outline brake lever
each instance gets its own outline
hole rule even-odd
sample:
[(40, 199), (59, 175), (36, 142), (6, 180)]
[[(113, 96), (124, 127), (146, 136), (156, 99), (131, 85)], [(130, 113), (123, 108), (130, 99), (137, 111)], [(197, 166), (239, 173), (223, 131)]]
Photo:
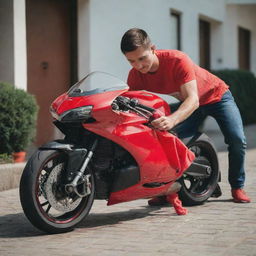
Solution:
[(160, 114), (159, 111), (155, 110), (150, 117), (149, 120), (150, 123), (156, 119), (160, 118), (162, 115), (163, 117), (163, 115), (162, 111)]

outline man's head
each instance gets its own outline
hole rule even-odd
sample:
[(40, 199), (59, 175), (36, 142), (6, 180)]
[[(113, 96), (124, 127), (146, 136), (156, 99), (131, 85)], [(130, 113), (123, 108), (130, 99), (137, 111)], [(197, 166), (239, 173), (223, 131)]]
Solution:
[(129, 29), (123, 36), (121, 42), (121, 50), (125, 55), (128, 51), (129, 52), (136, 50), (139, 47), (143, 47), (144, 49), (148, 49), (152, 46), (151, 41), (148, 35), (144, 30), (137, 28), (131, 28), (133, 29)]
[(134, 28), (129, 30), (123, 35), (121, 42), (121, 50), (128, 60), (132, 66), (134, 68), (142, 73), (155, 72), (158, 68), (159, 62), (157, 57), (155, 54), (155, 47), (151, 42), (150, 38), (144, 30), (138, 28)]

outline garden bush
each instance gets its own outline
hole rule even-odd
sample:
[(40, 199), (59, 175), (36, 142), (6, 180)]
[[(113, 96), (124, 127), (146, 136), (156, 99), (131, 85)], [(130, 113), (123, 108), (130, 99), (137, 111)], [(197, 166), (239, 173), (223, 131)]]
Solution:
[(35, 133), (35, 127), (38, 107), (35, 100), (34, 96), (33, 96), (21, 89), (16, 89), (13, 85), (5, 83), (0, 83), (0, 154), (10, 154), (13, 152), (25, 151), (27, 147), (34, 137)]
[(230, 91), (231, 91), (240, 111), (244, 125), (253, 124), (251, 123), (256, 123), (256, 112), (255, 114), (256, 108), (256, 78), (253, 73), (243, 70), (219, 70), (217, 71), (212, 71), (212, 73), (219, 77), (224, 81), (230, 86)]

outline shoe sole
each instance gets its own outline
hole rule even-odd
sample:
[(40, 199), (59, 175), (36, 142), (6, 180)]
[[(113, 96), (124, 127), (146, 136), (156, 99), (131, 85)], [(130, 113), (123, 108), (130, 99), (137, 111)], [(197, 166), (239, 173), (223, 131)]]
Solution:
[(237, 200), (233, 199), (234, 202), (237, 203), (250, 203), (252, 201), (241, 200)]

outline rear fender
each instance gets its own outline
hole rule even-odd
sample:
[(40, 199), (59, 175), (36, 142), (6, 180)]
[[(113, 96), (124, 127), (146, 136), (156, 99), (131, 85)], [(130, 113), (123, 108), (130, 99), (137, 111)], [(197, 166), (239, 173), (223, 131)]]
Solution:
[(203, 133), (197, 132), (194, 136), (188, 137), (180, 140), (188, 147), (194, 143), (195, 141), (200, 140), (204, 140), (208, 142), (214, 149), (217, 155), (217, 151), (212, 141), (207, 135)]
[(218, 156), (217, 151), (215, 146), (212, 141), (206, 134), (199, 132), (193, 136), (182, 139), (181, 139), (184, 144), (188, 147), (189, 147), (195, 142), (199, 140), (203, 140), (210, 144), (212, 148), (216, 155), (216, 159), (219, 172), (219, 183), (221, 180), (221, 171), (219, 169)]

